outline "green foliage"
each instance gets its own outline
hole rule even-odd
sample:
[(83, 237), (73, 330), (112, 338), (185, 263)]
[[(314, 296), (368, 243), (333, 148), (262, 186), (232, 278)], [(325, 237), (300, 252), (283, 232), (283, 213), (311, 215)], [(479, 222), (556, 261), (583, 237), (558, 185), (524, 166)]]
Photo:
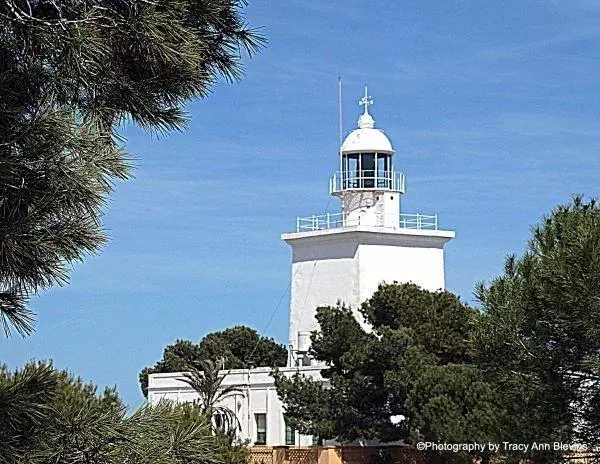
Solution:
[(576, 196), (570, 204), (559, 206), (535, 228), (526, 253), (519, 259), (512, 256), (507, 259), (503, 275), (495, 279), (488, 285), (480, 284), (477, 291), (483, 313), (474, 336), (474, 353), (478, 362), (503, 393), (510, 419), (506, 429), (508, 437), (516, 442), (545, 441), (579, 442), (595, 448), (600, 444), (599, 383), (600, 323), (600, 209), (595, 201), (586, 202)]
[(225, 369), (231, 369), (246, 368), (252, 366), (284, 366), (287, 361), (287, 351), (284, 345), (278, 344), (274, 340), (258, 334), (254, 329), (244, 326), (235, 326), (219, 332), (210, 333), (203, 338), (198, 345), (206, 359), (223, 359)]
[(243, 442), (238, 441), (234, 434), (217, 431), (214, 434), (214, 443), (216, 447), (215, 451), (219, 458), (219, 461), (224, 464), (246, 464), (251, 454), (250, 449), (248, 446), (249, 441)]
[(155, 406), (144, 405), (132, 415), (126, 418), (125, 408), (115, 408), (87, 407), (76, 412), (71, 409), (64, 410), (51, 425), (51, 429), (47, 431), (47, 438), (28, 454), (32, 462), (57, 462), (95, 464), (97, 463), (148, 462), (169, 464), (192, 463), (205, 464), (219, 462), (213, 450), (213, 441), (207, 421), (181, 424), (181, 407), (163, 401)]
[(113, 389), (107, 389), (99, 395), (94, 385), (84, 383), (67, 372), (54, 370), (51, 365), (43, 363), (32, 363), (12, 373), (4, 368), (0, 373), (0, 435), (3, 445), (0, 449), (0, 463), (16, 463), (25, 460), (36, 463), (115, 464), (124, 462), (170, 464), (211, 464), (223, 461), (217, 456), (226, 445), (218, 445), (211, 433), (210, 423), (203, 414), (191, 415), (185, 406), (163, 402), (154, 407), (146, 405), (130, 416), (126, 416), (126, 409)]
[(388, 328), (394, 330), (409, 329), (416, 344), (423, 347), (426, 352), (436, 357), (439, 363), (461, 363), (467, 361), (466, 346), (466, 341), (474, 316), (474, 312), (461, 302), (456, 296), (449, 292), (433, 292), (423, 291), (413, 284), (405, 285), (388, 285), (378, 291), (365, 303), (362, 309), (366, 321), (375, 328)]
[[(310, 379), (298, 373), (288, 378), (275, 368), (273, 375), (278, 394), (286, 410), (285, 416), (286, 422), (301, 433), (322, 437), (326, 439), (336, 437), (338, 433), (338, 426), (340, 417), (333, 417), (333, 412), (335, 405), (330, 391), (322, 386), (321, 382)], [(346, 404), (342, 403), (341, 408)]]
[(246, 3), (242, 0), (165, 0), (149, 1), (127, 0), (8, 0), (0, 3), (1, 26), (0, 43), (0, 320), (7, 335), (13, 329), (24, 335), (33, 331), (34, 317), (27, 305), (29, 296), (56, 284), (66, 284), (71, 264), (96, 251), (107, 241), (101, 222), (103, 208), (115, 182), (130, 177), (130, 158), (124, 151), (117, 128), (129, 121), (151, 131), (181, 130), (185, 125), (184, 103), (192, 99), (206, 96), (220, 75), (232, 81), (241, 75), (240, 52), (254, 53), (262, 46), (264, 39), (246, 26), (240, 10)]
[(57, 388), (55, 392), (54, 401), (55, 408), (59, 409), (68, 407), (77, 410), (88, 408), (91, 406), (96, 406), (102, 409), (119, 409), (124, 406), (116, 390), (116, 387), (106, 387), (100, 395), (95, 385), (91, 383), (84, 383), (80, 377), (75, 377), (68, 372), (64, 371), (56, 371), (54, 375), (57, 381)]
[[(247, 442), (241, 442), (236, 436), (235, 430), (230, 430), (226, 431), (218, 427), (212, 427), (213, 443), (214, 451), (218, 458), (220, 464), (245, 464), (250, 456), (250, 450), (247, 445)], [(179, 405), (182, 412), (182, 425), (189, 423), (194, 423), (207, 421), (210, 417), (198, 401), (193, 403), (184, 403)]]
[(55, 438), (53, 433), (58, 422), (77, 416), (88, 410), (97, 409), (104, 411), (122, 411), (123, 405), (114, 388), (106, 388), (101, 395), (97, 394), (97, 387), (90, 383), (84, 383), (81, 378), (76, 378), (66, 371), (56, 371), (49, 362), (28, 363), (23, 369), (10, 372), (4, 366), (0, 371), (0, 434), (3, 442), (9, 445), (4, 448), (5, 454), (0, 449), (0, 461), (4, 462), (3, 458), (8, 460), (18, 454), (30, 453), (37, 447), (31, 444)]
[[(67, 271), (72, 261), (81, 261), (86, 254), (97, 251), (106, 239), (100, 223), (102, 208), (114, 180), (127, 178), (129, 170), (125, 156), (106, 133), (99, 134), (84, 130), (75, 122), (75, 116), (64, 110), (46, 110), (36, 117), (21, 115), (19, 122), (5, 117), (0, 111), (0, 138), (4, 141), (0, 145), (0, 193), (2, 200), (0, 207), (0, 261), (2, 265), (0, 276), (0, 317), (5, 333), (9, 334), (11, 325), (22, 334), (28, 334), (33, 329), (33, 316), (26, 308), (27, 296), (56, 284), (64, 284), (67, 280)], [(0, 85), (0, 96), (6, 92)]]
[(218, 405), (223, 399), (233, 394), (241, 394), (242, 391), (239, 385), (229, 385), (225, 387), (222, 386), (226, 374), (219, 375), (219, 364), (210, 360), (203, 360), (199, 362), (200, 369), (193, 366), (184, 375), (183, 381), (189, 385), (198, 393), (199, 397), (195, 402), (199, 407), (201, 412), (211, 419), (217, 414), (221, 422), (217, 428), (234, 431), (239, 428), (239, 422), (234, 412), (228, 408)]
[(26, 452), (33, 438), (38, 436), (44, 424), (57, 387), (58, 382), (51, 367), (47, 365), (36, 365), (30, 364), (20, 371), (13, 373), (8, 372), (5, 365), (0, 370), (0, 444), (0, 462), (7, 463), (17, 462)]
[(484, 381), (480, 372), (474, 366), (466, 365), (450, 364), (430, 367), (413, 380), (413, 389), (408, 395), (405, 405), (407, 414), (411, 419), (413, 441), (419, 441), (428, 437), (451, 437), (454, 443), (466, 443), (470, 442), (485, 443), (490, 437), (490, 432), (498, 430), (501, 411), (495, 401), (495, 394), (490, 384)]
[(185, 371), (192, 367), (201, 368), (200, 361), (205, 360), (221, 360), (224, 369), (236, 369), (263, 366), (272, 367), (285, 366), (287, 361), (287, 351), (285, 347), (266, 337), (260, 335), (253, 329), (243, 326), (236, 326), (222, 331), (208, 334), (197, 344), (187, 340), (179, 340), (165, 348), (162, 359), (156, 363), (154, 367), (147, 367), (142, 370), (139, 376), (140, 383), (144, 396), (147, 396), (148, 375), (153, 373)]
[[(101, 220), (104, 207), (116, 181), (129, 178), (131, 157), (125, 152), (119, 130), (128, 121), (148, 130), (161, 133), (185, 128), (186, 116), (182, 107), (191, 99), (205, 97), (219, 76), (231, 81), (241, 77), (241, 52), (253, 53), (262, 47), (264, 38), (247, 27), (241, 13), (245, 0), (7, 0), (0, 3), (2, 30), (0, 34), (0, 323), (8, 337), (13, 329), (24, 336), (34, 329), (34, 316), (27, 305), (30, 296), (50, 287), (67, 283), (72, 264), (99, 250), (107, 238)], [(218, 460), (212, 451), (214, 442), (207, 419), (182, 424), (182, 407), (164, 403), (154, 407), (146, 406), (128, 417), (114, 388), (97, 395), (96, 387), (43, 364), (32, 364), (14, 373), (0, 371), (0, 461), (79, 464), (143, 463), (174, 464), (211, 463)]]
[[(501, 415), (497, 393), (471, 361), (468, 350), (468, 338), (478, 314), (449, 292), (429, 292), (413, 284), (380, 285), (371, 299), (364, 303), (359, 311), (372, 329), (368, 333), (359, 324), (350, 309), (342, 305), (318, 308), (316, 317), (321, 329), (311, 336), (313, 355), (328, 366), (322, 373), (330, 384), (323, 386), (300, 375), (287, 378), (277, 371), (275, 375), (277, 391), (286, 407), (286, 416), (300, 432), (316, 434), (324, 438), (336, 438), (343, 441), (361, 438), (377, 438), (384, 441), (401, 439), (458, 442), (475, 441), (484, 442), (499, 428), (498, 419)], [(404, 416), (399, 423), (392, 423), (391, 416)]]

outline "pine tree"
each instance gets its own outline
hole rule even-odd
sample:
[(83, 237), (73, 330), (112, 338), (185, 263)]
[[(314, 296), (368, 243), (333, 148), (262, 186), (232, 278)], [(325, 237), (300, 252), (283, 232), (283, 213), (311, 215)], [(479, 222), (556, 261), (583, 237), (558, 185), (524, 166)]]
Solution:
[[(131, 176), (131, 158), (126, 152), (120, 130), (128, 122), (160, 134), (185, 128), (184, 104), (193, 99), (206, 97), (219, 77), (232, 81), (242, 76), (241, 53), (253, 54), (263, 46), (264, 38), (246, 26), (241, 10), (247, 3), (243, 0), (3, 0), (0, 4), (0, 321), (7, 337), (14, 331), (26, 336), (34, 329), (34, 315), (27, 306), (30, 296), (54, 285), (66, 285), (72, 264), (99, 250), (107, 239), (101, 220), (104, 206), (116, 182)], [(129, 417), (113, 390), (96, 400), (95, 389), (43, 365), (31, 365), (13, 374), (0, 372), (0, 462), (130, 463), (185, 464), (214, 462), (214, 445), (207, 420), (182, 421), (182, 408), (165, 403), (155, 407), (145, 406)]]
[(9, 464), (27, 462), (41, 463), (116, 464), (124, 462), (166, 464), (215, 464), (223, 461), (219, 455), (222, 451), (211, 433), (210, 422), (204, 415), (190, 414), (185, 406), (162, 402), (155, 406), (145, 405), (128, 417), (125, 407), (114, 389), (109, 388), (99, 395), (95, 385), (86, 383), (65, 371), (57, 371), (48, 363), (31, 363), (13, 373), (4, 368), (0, 372), (0, 462)]
[(298, 375), (287, 379), (280, 373), (275, 374), (277, 391), (285, 406), (286, 416), (294, 426), (302, 432), (345, 441), (375, 438), (384, 441), (404, 439), (409, 441), (482, 442), (494, 437), (502, 417), (497, 392), (484, 378), (482, 372), (471, 362), (468, 341), (476, 313), (451, 293), (426, 291), (413, 284), (380, 285), (373, 296), (363, 304), (360, 311), (372, 330), (367, 331), (357, 322), (350, 309), (342, 305), (318, 308), (316, 317), (321, 330), (312, 334), (312, 354), (327, 365), (321, 374), (329, 384), (325, 385)]
[(6, 335), (13, 329), (24, 335), (33, 330), (34, 316), (26, 305), (30, 296), (53, 285), (66, 284), (70, 266), (101, 247), (107, 239), (101, 221), (104, 205), (116, 181), (129, 178), (131, 166), (118, 129), (130, 121), (145, 129), (161, 133), (184, 128), (186, 119), (182, 106), (189, 100), (207, 96), (212, 85), (221, 76), (229, 80), (239, 79), (242, 72), (240, 51), (254, 53), (263, 45), (263, 37), (247, 27), (240, 10), (246, 3), (241, 0), (6, 0), (0, 3), (0, 234), (0, 318)]
[[(507, 438), (519, 443), (546, 442), (581, 443), (591, 449), (600, 446), (600, 206), (594, 201), (585, 202), (579, 195), (571, 203), (558, 206), (534, 229), (527, 250), (522, 257), (509, 256), (503, 274), (487, 285), (479, 284), (477, 292), (484, 313), (475, 332), (474, 352), (478, 363), (503, 394), (508, 410)], [(549, 454), (536, 457), (548, 460), (558, 458)]]

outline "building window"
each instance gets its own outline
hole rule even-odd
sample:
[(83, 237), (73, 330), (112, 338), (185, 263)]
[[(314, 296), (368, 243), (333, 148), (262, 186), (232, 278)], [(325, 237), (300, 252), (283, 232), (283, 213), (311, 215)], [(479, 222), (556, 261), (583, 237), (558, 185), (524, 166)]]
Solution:
[(312, 438), (312, 445), (318, 446), (322, 446), (323, 444), (323, 440), (317, 435), (313, 435)]
[(294, 429), (287, 423), (287, 419), (285, 419), (285, 444), (288, 445), (295, 445), (295, 429)]
[(266, 445), (266, 414), (261, 413), (259, 414), (255, 414), (256, 430), (256, 438), (255, 445)]

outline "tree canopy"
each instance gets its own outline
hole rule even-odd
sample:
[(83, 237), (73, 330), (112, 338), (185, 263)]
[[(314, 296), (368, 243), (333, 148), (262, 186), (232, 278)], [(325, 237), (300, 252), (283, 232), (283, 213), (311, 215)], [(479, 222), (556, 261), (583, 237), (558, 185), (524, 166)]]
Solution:
[[(35, 317), (28, 307), (29, 296), (55, 285), (65, 285), (72, 264), (99, 250), (107, 238), (102, 222), (103, 209), (116, 182), (130, 177), (132, 156), (126, 153), (120, 130), (129, 122), (156, 133), (184, 129), (187, 117), (182, 107), (192, 99), (205, 97), (219, 77), (234, 81), (242, 75), (241, 55), (254, 53), (262, 47), (264, 38), (246, 25), (242, 12), (245, 0), (7, 0), (0, 3), (0, 322), (7, 337), (14, 331), (27, 336), (34, 328)], [(151, 462), (159, 464), (237, 462), (240, 454), (215, 455), (232, 449), (229, 442), (215, 442), (210, 430), (210, 421), (196, 410), (166, 403), (141, 408), (129, 416), (113, 389), (97, 397), (96, 388), (44, 364), (31, 364), (15, 372), (0, 370), (0, 462), (54, 462), (96, 464)]]
[[(577, 196), (570, 203), (558, 206), (534, 228), (526, 252), (520, 257), (508, 256), (502, 276), (477, 286), (476, 295), (481, 305), (478, 312), (469, 308), (448, 292), (427, 292), (411, 284), (382, 286), (360, 309), (371, 330), (364, 330), (345, 306), (318, 308), (317, 315), (320, 331), (313, 334), (313, 356), (327, 364), (323, 374), (332, 385), (329, 389), (298, 375), (290, 379), (276, 373), (277, 390), (286, 407), (289, 420), (302, 431), (345, 440), (364, 438), (423, 440), (453, 442), (565, 443), (582, 445), (591, 451), (600, 445), (600, 207), (597, 202)], [(535, 462), (560, 462), (565, 450), (542, 451), (530, 448), (526, 453), (512, 451), (502, 458), (509, 462), (531, 459)], [(400, 418), (399, 424), (392, 423), (391, 417)]]
[(114, 389), (107, 389), (99, 396), (94, 385), (85, 383), (65, 371), (58, 371), (46, 363), (32, 363), (19, 370), (11, 373), (5, 368), (0, 371), (0, 462), (7, 463), (38, 462), (43, 463), (56, 462), (87, 464), (133, 462), (151, 462), (159, 464), (215, 464), (223, 461), (218, 455), (216, 443), (211, 433), (210, 422), (205, 416), (196, 414), (191, 421), (189, 411), (186, 407), (164, 402), (154, 407), (144, 406), (130, 416), (126, 416), (126, 409)]
[(289, 378), (276, 374), (276, 385), (290, 422), (302, 432), (345, 441), (375, 438), (385, 441), (402, 439), (459, 442), (472, 441), (485, 442), (496, 430), (500, 414), (497, 392), (485, 380), (479, 369), (472, 364), (468, 348), (469, 332), (473, 329), (476, 312), (463, 303), (454, 295), (446, 291), (432, 292), (424, 290), (413, 284), (382, 285), (359, 309), (370, 327), (369, 332), (357, 322), (350, 309), (342, 305), (318, 308), (316, 317), (321, 330), (312, 334), (312, 354), (317, 360), (327, 363), (322, 375), (330, 382), (328, 387), (299, 375)]
[(197, 344), (187, 340), (178, 340), (164, 349), (163, 356), (153, 367), (147, 367), (142, 370), (139, 376), (140, 383), (144, 396), (147, 396), (148, 375), (152, 373), (187, 371), (192, 367), (201, 369), (203, 360), (220, 361), (223, 369), (236, 369), (262, 366), (267, 367), (285, 366), (287, 361), (287, 351), (284, 345), (279, 344), (272, 339), (259, 335), (254, 329), (243, 326), (237, 326), (208, 334)]
[(53, 285), (66, 283), (70, 265), (99, 249), (107, 239), (101, 221), (104, 204), (116, 181), (129, 178), (131, 156), (126, 153), (118, 129), (129, 121), (151, 131), (179, 130), (185, 127), (186, 116), (182, 108), (187, 101), (207, 95), (219, 76), (233, 81), (242, 75), (241, 52), (255, 53), (262, 45), (265, 39), (247, 26), (242, 15), (243, 0), (8, 0), (0, 3), (1, 30), (0, 39), (0, 320), (7, 335), (13, 329), (25, 335), (33, 330), (34, 316), (26, 306), (29, 296)]
[(526, 252), (519, 258), (512, 256), (507, 258), (503, 275), (486, 284), (478, 285), (477, 295), (482, 305), (482, 315), (474, 332), (474, 354), (478, 363), (502, 393), (508, 413), (507, 437), (518, 442), (546, 442), (582, 443), (591, 449), (600, 446), (600, 210), (596, 201), (585, 202), (582, 197), (576, 197), (568, 204), (558, 206), (534, 229)]

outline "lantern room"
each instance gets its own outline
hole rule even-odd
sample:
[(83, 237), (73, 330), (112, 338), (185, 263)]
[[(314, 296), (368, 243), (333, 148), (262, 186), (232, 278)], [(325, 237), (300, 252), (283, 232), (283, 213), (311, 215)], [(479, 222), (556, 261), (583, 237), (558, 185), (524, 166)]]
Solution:
[(390, 190), (404, 193), (404, 179), (402, 174), (395, 172), (392, 161), (394, 151), (388, 138), (381, 130), (374, 128), (374, 120), (368, 111), (368, 107), (373, 103), (365, 86), (365, 96), (358, 102), (364, 106), (364, 112), (360, 116), (358, 122), (358, 128), (350, 132), (340, 147), (340, 164), (339, 171), (331, 178), (330, 193), (338, 195), (347, 190)]

